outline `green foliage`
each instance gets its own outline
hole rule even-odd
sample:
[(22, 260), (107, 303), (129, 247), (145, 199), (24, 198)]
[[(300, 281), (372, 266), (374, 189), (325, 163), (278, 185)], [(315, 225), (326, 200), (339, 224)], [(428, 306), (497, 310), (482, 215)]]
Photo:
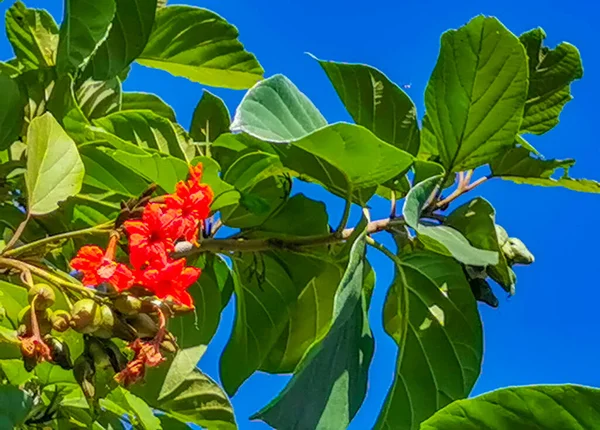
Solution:
[[(0, 64), (0, 425), (4, 428), (184, 429), (190, 424), (211, 429), (236, 429), (236, 418), (229, 399), (255, 371), (293, 375), (282, 392), (254, 416), (279, 429), (335, 429), (349, 426), (367, 394), (369, 368), (376, 342), (366, 315), (381, 315), (386, 332), (398, 346), (393, 381), (374, 428), (425, 429), (510, 429), (530, 427), (565, 429), (593, 426), (599, 419), (597, 389), (569, 386), (508, 388), (465, 401), (479, 376), (483, 354), (483, 333), (476, 301), (498, 307), (494, 283), (514, 295), (516, 280), (513, 265), (530, 265), (535, 259), (524, 243), (496, 224), (496, 211), (490, 202), (474, 194), (460, 206), (454, 202), (485, 181), (498, 178), (518, 183), (600, 193), (598, 181), (570, 178), (573, 159), (546, 159), (521, 135), (542, 134), (554, 127), (571, 94), (570, 83), (583, 76), (579, 51), (565, 42), (552, 49), (542, 46), (546, 34), (539, 28), (516, 37), (494, 17), (479, 16), (442, 36), (440, 53), (425, 94), (426, 113), (419, 123), (414, 102), (382, 72), (372, 66), (317, 60), (355, 123), (329, 124), (311, 100), (285, 76), (276, 74), (264, 80), (261, 64), (241, 45), (236, 27), (209, 10), (184, 5), (168, 6), (164, 0), (66, 0), (60, 30), (49, 13), (15, 2), (6, 12), (6, 29), (15, 58)], [(134, 287), (123, 292), (84, 287), (71, 273), (70, 261), (84, 244), (106, 247), (109, 237), (125, 237), (123, 221), (139, 218), (147, 202), (176, 204), (176, 198), (165, 199), (199, 162), (203, 170), (202, 181), (215, 196), (197, 237), (179, 241), (170, 256), (202, 269), (201, 277), (189, 289), (195, 308), (187, 309)], [(204, 88), (188, 129), (178, 123), (174, 110), (155, 94), (122, 91), (133, 61), (208, 86), (247, 90), (232, 119), (224, 101)], [(221, 312), (235, 294), (235, 324), (219, 363), (222, 388), (197, 368), (220, 324)], [(396, 270), (382, 310), (371, 304), (376, 275), (365, 255), (369, 245), (394, 261)], [(345, 200), (339, 224), (330, 225), (330, 206), (292, 188), (298, 180), (312, 183)], [(49, 312), (32, 308), (26, 288), (42, 281), (57, 293)], [(133, 368), (141, 350), (134, 340), (141, 341), (150, 357), (142, 366), (145, 382), (130, 385), (116, 381), (126, 365)], [(89, 325), (61, 324), (55, 316), (74, 318), (71, 304), (89, 296), (100, 312), (89, 311)], [(391, 200), (389, 219), (369, 220), (369, 209), (375, 195)], [(61, 345), (34, 363), (26, 339), (34, 340), (34, 318), (38, 331), (35, 345)], [(123, 239), (114, 249), (116, 262), (124, 262), (129, 251)], [(113, 256), (104, 255), (98, 273), (114, 273)], [(398, 249), (389, 250), (374, 239), (388, 234)], [(357, 226), (348, 221), (353, 208), (365, 212)], [(133, 310), (116, 305), (124, 297), (133, 298)], [(491, 172), (479, 178), (480, 167)], [(71, 367), (63, 345), (70, 351)]]
[(420, 426), (421, 430), (446, 429), (474, 430), (484, 428), (492, 430), (499, 430), (521, 428), (541, 428), (551, 430), (569, 430), (594, 428), (600, 419), (600, 390), (575, 385), (535, 386), (508, 388), (495, 391), (467, 400), (458, 401), (439, 411)]

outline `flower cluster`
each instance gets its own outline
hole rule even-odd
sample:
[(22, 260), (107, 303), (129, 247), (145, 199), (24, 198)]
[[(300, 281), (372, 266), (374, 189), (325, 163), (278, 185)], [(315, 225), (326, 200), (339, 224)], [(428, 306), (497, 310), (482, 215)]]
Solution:
[(190, 176), (188, 180), (179, 182), (174, 193), (164, 197), (163, 203), (148, 203), (144, 208), (141, 219), (126, 220), (123, 225), (128, 236), (129, 266), (115, 261), (118, 234), (112, 236), (106, 251), (97, 246), (83, 246), (71, 262), (71, 267), (83, 274), (82, 284), (89, 286), (108, 284), (117, 291), (123, 291), (139, 284), (161, 299), (169, 299), (182, 306), (193, 307), (193, 301), (186, 289), (197, 280), (201, 272), (198, 268), (186, 266), (186, 259), (173, 260), (170, 256), (177, 242), (182, 240), (197, 244), (198, 232), (210, 212), (210, 206), (214, 196), (210, 186), (200, 183), (202, 176), (202, 165), (190, 166)]

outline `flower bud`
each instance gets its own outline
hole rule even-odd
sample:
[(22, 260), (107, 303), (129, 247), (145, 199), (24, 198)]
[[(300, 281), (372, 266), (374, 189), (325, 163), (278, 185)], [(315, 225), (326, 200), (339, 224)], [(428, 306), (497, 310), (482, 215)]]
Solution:
[(95, 369), (94, 364), (90, 357), (82, 353), (76, 360), (73, 367), (73, 373), (76, 380), (87, 398), (93, 398), (95, 394)]
[(55, 302), (55, 293), (53, 288), (49, 285), (40, 283), (35, 285), (29, 289), (28, 296), (28, 300), (30, 304), (32, 303), (34, 298), (36, 298), (35, 303), (35, 310), (44, 310), (52, 306)]
[(73, 364), (71, 359), (70, 352), (68, 345), (52, 336), (48, 335), (44, 337), (44, 340), (50, 349), (51, 354), (52, 358), (52, 362), (58, 365), (65, 370), (69, 370), (73, 369)]
[(137, 331), (139, 338), (153, 338), (158, 331), (158, 324), (147, 314), (142, 313), (131, 317), (127, 318), (127, 322)]
[(113, 303), (114, 304), (114, 308), (123, 314), (128, 316), (138, 314), (142, 307), (142, 302), (139, 298), (132, 296), (128, 294), (122, 294), (117, 297)]
[(67, 330), (70, 326), (71, 316), (67, 311), (61, 310), (56, 310), (51, 317), (52, 329), (58, 332), (63, 332)]
[(71, 327), (75, 330), (81, 333), (87, 334), (95, 332), (100, 326), (102, 319), (101, 307), (93, 299), (82, 299), (75, 303), (71, 312), (72, 316), (71, 323)]

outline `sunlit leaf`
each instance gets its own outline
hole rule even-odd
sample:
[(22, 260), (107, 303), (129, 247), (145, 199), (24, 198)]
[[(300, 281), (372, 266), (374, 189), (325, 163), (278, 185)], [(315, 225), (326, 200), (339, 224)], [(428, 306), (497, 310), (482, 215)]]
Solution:
[(308, 98), (286, 77), (282, 75), (276, 75), (258, 83), (247, 92), (237, 109), (231, 127), (231, 132), (244, 132), (262, 140), (281, 143), (300, 139), (317, 130), (327, 125), (326, 120)]
[(92, 54), (107, 35), (116, 10), (116, 0), (66, 0), (65, 2), (63, 22), (61, 24), (56, 63), (58, 73), (62, 75), (72, 72), (87, 62)]
[(572, 99), (570, 92), (570, 84), (575, 80), (582, 78), (583, 74), (583, 69), (579, 52), (575, 46), (565, 42), (561, 43), (554, 49), (542, 46), (546, 35), (540, 27), (520, 35), (520, 41), (525, 46), (529, 60), (529, 88), (520, 131), (526, 133), (543, 134), (559, 123), (559, 116), (566, 103)]
[(441, 48), (438, 61), (428, 84), (425, 96), (426, 113), (431, 132), (436, 141), (442, 165), (451, 172), (474, 168), (487, 163), (496, 155), (512, 146), (520, 125), (527, 94), (528, 80), (527, 58), (523, 47), (516, 36), (509, 32), (497, 19), (478, 16), (459, 29), (446, 32), (442, 37)]
[[(453, 259), (429, 253), (417, 253), (401, 257), (403, 263), (397, 270), (395, 279), (389, 291), (384, 310), (384, 328), (399, 346), (395, 378), (378, 419), (375, 429), (391, 428), (418, 429), (421, 422), (452, 401), (464, 398), (469, 394), (479, 375), (483, 351), (482, 330), (476, 303), (460, 265)], [(408, 320), (403, 318), (408, 309)]]
[(145, 109), (150, 110), (156, 114), (164, 117), (175, 123), (176, 119), (175, 113), (171, 107), (159, 97), (153, 94), (137, 92), (122, 92), (122, 99), (121, 110), (125, 111), (128, 110), (141, 110)]
[(122, 387), (118, 387), (112, 391), (104, 398), (100, 399), (100, 405), (104, 408), (112, 412), (118, 416), (127, 415), (134, 425), (134, 427), (141, 428), (145, 430), (156, 430), (161, 429), (160, 421), (153, 413), (152, 409), (141, 399), (128, 391)]
[[(490, 164), (492, 175), (507, 180), (520, 184), (534, 185), (548, 187), (560, 187), (581, 192), (600, 193), (600, 183), (587, 179), (573, 179), (568, 176), (568, 169), (574, 165), (575, 161), (571, 159), (559, 160), (545, 160), (532, 156), (526, 148), (514, 148), (495, 159)], [(556, 179), (552, 177), (559, 169), (564, 169), (564, 174)]]
[(52, 16), (45, 10), (26, 8), (21, 1), (17, 1), (12, 7), (7, 10), (6, 17), (6, 30), (8, 39), (12, 46), (19, 63), (23, 65), (25, 69), (35, 69), (53, 66), (55, 62), (59, 30)]
[(141, 65), (164, 70), (176, 76), (180, 76), (205, 85), (237, 89), (247, 89), (262, 78), (263, 70), (254, 55), (244, 50), (243, 45), (239, 42), (237, 29), (217, 14), (208, 10), (189, 6), (167, 6), (157, 11), (155, 26), (146, 47), (137, 60)]
[(535, 385), (531, 386), (505, 388), (469, 399), (457, 401), (439, 411), (420, 426), (420, 430), (478, 430), (482, 429), (497, 430), (525, 429), (564, 430), (594, 429), (600, 421), (600, 390), (583, 386), (571, 385)]
[(82, 83), (76, 93), (76, 99), (82, 111), (88, 119), (93, 119), (100, 118), (121, 109), (121, 84), (118, 78), (111, 78), (113, 79), (102, 81), (96, 81), (89, 79)]
[(229, 131), (230, 121), (230, 117), (229, 112), (224, 102), (219, 98), (208, 91), (204, 90), (201, 98), (195, 109), (190, 127), (190, 136), (197, 142), (214, 142), (220, 135)]
[(59, 203), (78, 193), (81, 188), (84, 176), (84, 166), (74, 142), (65, 132), (49, 112), (35, 119), (30, 124), (27, 138), (28, 146), (28, 154), (26, 180), (28, 195), (28, 210), (31, 215), (41, 215), (51, 212), (57, 208)]
[(416, 108), (408, 95), (381, 72), (375, 68), (361, 64), (352, 64), (318, 60), (330, 79), (346, 108), (356, 123), (365, 127), (371, 131), (382, 140), (416, 156), (420, 140), (416, 112)]
[(0, 427), (8, 429), (19, 428), (23, 423), (29, 412), (33, 406), (34, 400), (32, 396), (19, 388), (7, 385), (0, 385)]

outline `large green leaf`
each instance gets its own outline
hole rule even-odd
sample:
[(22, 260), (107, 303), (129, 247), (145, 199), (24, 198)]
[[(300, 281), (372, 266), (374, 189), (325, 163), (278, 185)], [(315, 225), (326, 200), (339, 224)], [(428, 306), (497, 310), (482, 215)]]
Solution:
[(374, 344), (368, 323), (366, 298), (363, 292), (363, 284), (365, 267), (365, 244), (366, 232), (362, 232), (352, 246), (348, 266), (338, 288), (334, 301), (333, 319), (327, 333), (311, 346), (303, 358), (291, 380), (282, 392), (268, 405), (252, 417), (261, 419), (276, 429), (346, 429), (363, 402), (366, 393), (368, 368), (373, 354)]
[(189, 6), (167, 6), (157, 11), (155, 26), (145, 49), (137, 61), (144, 66), (162, 69), (176, 76), (180, 76), (205, 85), (237, 89), (249, 88), (262, 78), (264, 71), (254, 56), (245, 50), (243, 46), (238, 40), (238, 30), (217, 14), (208, 10)]
[(53, 66), (55, 62), (59, 30), (52, 16), (46, 10), (32, 9), (27, 9), (21, 1), (17, 1), (12, 7), (7, 10), (6, 17), (6, 30), (8, 38), (12, 46), (18, 61), (26, 69), (35, 69)]
[(121, 109), (121, 83), (117, 77), (104, 81), (96, 81), (92, 79), (87, 80), (81, 84), (76, 93), (76, 99), (82, 111), (88, 119), (93, 119), (100, 118)]
[[(545, 160), (537, 158), (530, 154), (528, 150), (524, 148), (514, 148), (495, 159), (490, 164), (492, 176), (499, 177), (502, 179), (509, 180), (518, 184), (525, 184), (549, 187), (561, 187), (579, 192), (600, 193), (600, 183), (592, 180), (584, 179), (573, 179), (568, 176), (568, 169), (574, 165), (575, 160), (571, 159), (559, 160)], [(564, 174), (555, 180), (552, 176), (558, 169), (564, 169)]]
[(19, 87), (16, 81), (7, 76), (0, 74), (0, 93), (3, 97), (0, 97), (0, 151), (7, 148), (19, 137), (23, 123), (23, 104)]
[(16, 387), (5, 385), (0, 385), (0, 427), (8, 429), (19, 428), (23, 423), (23, 421), (33, 406), (33, 397), (26, 392)]
[(64, 4), (64, 16), (61, 25), (56, 62), (58, 74), (62, 75), (73, 72), (86, 63), (99, 45), (107, 35), (116, 10), (116, 0), (66, 0)]
[(2, 74), (9, 77), (15, 77), (19, 75), (21, 71), (20, 68), (14, 66), (8, 63), (0, 61), (0, 74)]
[[(80, 147), (81, 156), (85, 167), (85, 172), (84, 183), (99, 189), (116, 192), (126, 196), (133, 197), (138, 196), (147, 188), (148, 184), (142, 177), (146, 178), (153, 175), (141, 175), (136, 172), (127, 161), (129, 156), (135, 158), (127, 153), (124, 157), (119, 157), (119, 151), (114, 151), (104, 148), (99, 148), (93, 145), (84, 145)], [(149, 158), (150, 156), (154, 162), (154, 156), (148, 155)], [(161, 171), (157, 166), (156, 172)]]
[(231, 132), (244, 132), (261, 140), (280, 143), (298, 140), (315, 131), (326, 126), (327, 122), (310, 100), (286, 77), (282, 75), (276, 75), (258, 83), (247, 92), (237, 109), (231, 127)]
[(468, 395), (479, 375), (483, 351), (482, 330), (476, 303), (460, 265), (453, 259), (430, 253), (416, 253), (403, 257), (394, 282), (389, 290), (384, 309), (384, 329), (399, 345), (395, 378), (377, 422), (375, 429), (389, 428), (418, 429), (419, 424), (445, 405)]
[(498, 265), (498, 253), (485, 249), (480, 249), (472, 246), (466, 238), (456, 229), (443, 225), (427, 225), (420, 221), (423, 212), (426, 208), (433, 193), (439, 185), (443, 176), (437, 175), (424, 180), (413, 187), (406, 197), (403, 208), (403, 214), (408, 226), (415, 230), (420, 241), (426, 248), (443, 255), (451, 256), (465, 264), (477, 266)]
[(31, 215), (42, 215), (57, 209), (60, 202), (80, 192), (84, 176), (84, 166), (75, 144), (49, 112), (32, 121), (29, 127), (27, 139), (28, 145), (28, 152), (26, 180), (28, 195), (28, 210)]
[(445, 224), (455, 229), (464, 235), (475, 248), (492, 251), (498, 254), (498, 264), (487, 268), (487, 272), (510, 294), (514, 294), (515, 284), (515, 278), (509, 265), (501, 249), (496, 231), (495, 220), (495, 211), (491, 204), (482, 198), (476, 198), (454, 210), (445, 220)]
[(228, 132), (230, 124), (230, 115), (226, 105), (220, 98), (205, 90), (201, 98), (195, 109), (190, 127), (190, 136), (197, 142), (214, 142), (220, 135)]
[(519, 128), (527, 95), (528, 79), (527, 59), (524, 48), (516, 37), (505, 28), (497, 19), (478, 16), (462, 28), (443, 33), (438, 61), (426, 89), (425, 102), (428, 122), (443, 164), (448, 172), (459, 171), (477, 167), (488, 162), (496, 155), (512, 145)]
[(65, 75), (57, 80), (47, 104), (47, 110), (52, 113), (72, 139), (77, 143), (81, 143), (87, 141), (92, 134), (88, 128), (90, 124), (78, 103), (74, 91), (74, 83), (73, 78), (69, 75)]
[(260, 152), (252, 152), (241, 157), (228, 169), (224, 176), (224, 181), (232, 185), (239, 196), (239, 200), (236, 205), (230, 206), (222, 209), (221, 216), (224, 224), (237, 228), (249, 228), (257, 226), (264, 222), (278, 209), (284, 204), (289, 194), (290, 188), (289, 180), (283, 174), (284, 170), (279, 158), (273, 155)]
[(0, 323), (4, 327), (14, 329), (18, 328), (18, 317), (19, 313), (24, 307), (28, 305), (27, 295), (27, 291), (26, 289), (10, 283), (0, 280), (0, 303), (6, 313), (5, 318)]
[(354, 192), (353, 200), (363, 206), (373, 195), (377, 186), (397, 177), (408, 170), (414, 160), (411, 155), (384, 142), (362, 126), (344, 123), (339, 123), (322, 128), (303, 138), (286, 145), (274, 145), (284, 166), (299, 175), (301, 179), (313, 180), (320, 183), (333, 193), (346, 198), (350, 189)]
[(29, 70), (24, 72), (15, 78), (19, 85), (24, 104), (24, 120), (26, 125), (34, 118), (43, 114), (47, 109), (50, 110), (48, 105), (52, 95), (55, 94), (54, 88), (56, 87), (56, 74), (54, 68), (45, 68), (43, 69)]
[(107, 37), (99, 46), (88, 64), (88, 72), (95, 80), (106, 80), (117, 76), (122, 72), (142, 53), (149, 39), (154, 23), (157, 0), (117, 0), (116, 5), (116, 11)]
[(600, 420), (600, 390), (576, 385), (541, 385), (537, 386), (514, 387), (501, 389), (471, 399), (457, 401), (439, 411), (420, 426), (420, 430), (478, 430), (482, 429), (491, 430), (535, 429), (554, 430), (579, 430), (596, 428)]
[(408, 95), (381, 72), (375, 68), (361, 64), (349, 64), (318, 60), (330, 79), (346, 108), (356, 123), (367, 128), (382, 140), (414, 155), (418, 152), (420, 138), (415, 106)]
[(206, 429), (233, 430), (237, 428), (232, 406), (226, 395), (219, 386), (213, 380), (196, 369), (188, 379), (173, 393), (162, 401), (157, 406), (171, 417), (183, 423), (193, 423)]
[(220, 373), (223, 386), (228, 394), (233, 395), (244, 381), (260, 367), (288, 325), (293, 308), (305, 286), (325, 268), (321, 259), (281, 251), (277, 253), (269, 252), (256, 255), (244, 254), (234, 260), (236, 311), (233, 332), (220, 359)]
[(193, 313), (172, 319), (169, 324), (169, 331), (176, 337), (179, 348), (170, 366), (158, 395), (159, 402), (174, 391), (192, 374), (210, 341), (216, 332), (220, 319), (222, 304), (222, 293), (227, 288), (226, 284), (233, 282), (229, 269), (223, 259), (216, 255), (210, 255), (205, 263), (200, 279), (187, 290), (192, 296), (195, 305), (195, 309)]
[(117, 112), (93, 121), (93, 123), (119, 138), (144, 148), (151, 148), (167, 154), (186, 160), (190, 160), (194, 157), (196, 150), (186, 133), (181, 130), (173, 123), (167, 119), (149, 110), (130, 110)]
[(156, 114), (164, 117), (175, 123), (176, 119), (175, 113), (171, 107), (159, 97), (153, 94), (137, 92), (124, 92), (122, 95), (122, 99), (121, 110), (151, 110)]
[(520, 35), (520, 41), (525, 46), (529, 59), (529, 88), (520, 131), (526, 133), (543, 134), (559, 123), (559, 116), (566, 103), (572, 99), (570, 92), (570, 83), (583, 77), (583, 69), (579, 52), (577, 48), (569, 43), (563, 42), (553, 49), (542, 46), (546, 35), (540, 27)]

